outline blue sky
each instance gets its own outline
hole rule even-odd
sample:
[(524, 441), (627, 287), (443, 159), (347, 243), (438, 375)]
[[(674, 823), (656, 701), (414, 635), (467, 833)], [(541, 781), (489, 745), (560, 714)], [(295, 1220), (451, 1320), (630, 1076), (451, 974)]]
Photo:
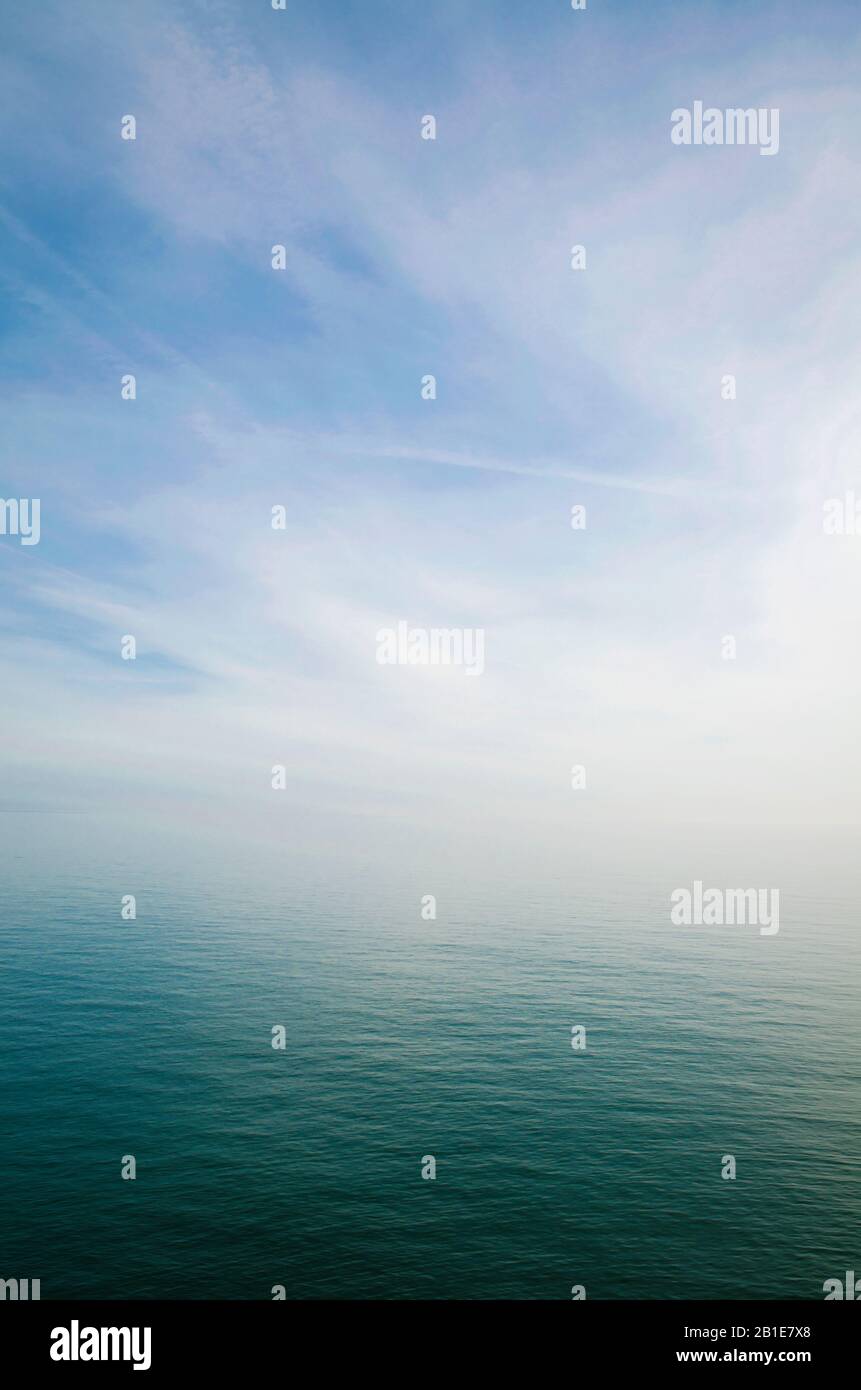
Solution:
[[(37, 4), (3, 16), (0, 211), (2, 496), (41, 497), (43, 537), (36, 548), (0, 537), (5, 810), (125, 814), (264, 835), (405, 833), (566, 847), (574, 834), (608, 842), (645, 824), (719, 835), (733, 825), (857, 828), (858, 538), (822, 536), (822, 502), (859, 483), (859, 16), (856, 4), (588, 3), (365, 3), (149, 3)], [(374, 633), (398, 622), (487, 629), (487, 674), (379, 668)], [(672, 146), (669, 113), (694, 102), (781, 109), (781, 151)], [(268, 768), (288, 766), (287, 815), (273, 814)], [(589, 792), (578, 801), (569, 787), (572, 763), (586, 764)], [(123, 664), (118, 642), (135, 633), (139, 660)], [(438, 400), (420, 400), (423, 374), (438, 377)], [(573, 504), (587, 505), (587, 531), (570, 530)], [(571, 272), (572, 244), (587, 246), (587, 270)], [(437, 141), (418, 138), (424, 114), (437, 116)], [(138, 399), (121, 401), (120, 377), (136, 375)], [(737, 637), (738, 660), (720, 661), (723, 635)], [(721, 399), (723, 374), (737, 375), (738, 399)], [(287, 507), (287, 531), (270, 530), (274, 504)], [(119, 139), (124, 114), (137, 117), (137, 140)], [(274, 243), (287, 246), (287, 270), (271, 270)]]

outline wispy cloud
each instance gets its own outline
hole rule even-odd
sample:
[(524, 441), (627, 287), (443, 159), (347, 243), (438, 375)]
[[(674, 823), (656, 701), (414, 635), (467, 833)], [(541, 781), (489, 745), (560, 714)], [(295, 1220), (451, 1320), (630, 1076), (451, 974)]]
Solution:
[[(591, 767), (588, 820), (607, 838), (649, 823), (733, 822), (740, 805), (754, 823), (804, 822), (826, 802), (835, 822), (856, 825), (854, 711), (861, 671), (853, 641), (860, 564), (849, 540), (822, 537), (821, 502), (857, 480), (858, 162), (859, 103), (849, 69), (859, 43), (826, 26), (816, 35), (815, 64), (796, 33), (764, 67), (759, 32), (724, 60), (713, 48), (720, 16), (685, 16), (701, 91), (783, 110), (779, 158), (744, 160), (745, 150), (678, 150), (669, 143), (669, 111), (686, 99), (659, 14), (650, 40), (625, 11), (582, 39), (536, 13), (526, 47), (517, 26), (483, 16), (472, 32), (453, 9), (438, 39), (468, 56), (452, 69), (436, 63), (420, 95), (339, 37), (326, 64), (325, 16), (282, 35), (229, 5), (126, 13), (107, 26), (98, 7), (84, 7), (80, 42), (33, 19), (24, 25), (57, 83), (45, 93), (26, 56), (3, 61), (24, 104), (17, 156), (42, 160), (66, 211), (63, 227), (29, 184), (3, 189), (4, 273), (13, 309), (1, 358), (7, 458), (3, 487), (42, 497), (43, 539), (36, 555), (2, 554), (14, 609), (4, 615), (4, 722), (17, 741), (14, 805), (43, 804), (46, 739), (58, 793), (69, 804), (152, 803), (182, 823), (184, 806), (227, 797), (256, 835), (274, 832), (267, 772), (275, 762), (290, 766), (289, 805), (327, 816), (449, 824), (564, 844), (571, 828), (570, 764)], [(374, 635), (396, 620), (487, 629), (487, 674), (378, 667)], [(74, 140), (45, 135), (86, 85), (91, 97)], [(431, 108), (441, 116), (437, 143), (419, 140), (419, 117)], [(139, 139), (120, 142), (119, 118), (135, 112)], [(138, 400), (120, 400), (119, 375), (137, 375)], [(609, 40), (616, 67), (604, 73), (590, 60)], [(137, 635), (138, 661), (120, 661), (120, 637)], [(571, 244), (587, 245), (587, 271), (570, 270)], [(284, 274), (270, 268), (272, 244), (288, 248)], [(723, 635), (737, 637), (738, 660), (721, 662)], [(424, 374), (438, 377), (437, 400), (421, 400)], [(587, 530), (571, 530), (573, 505), (587, 506)], [(721, 399), (724, 374), (737, 377), (737, 400)], [(287, 527), (272, 531), (271, 507), (281, 504)]]

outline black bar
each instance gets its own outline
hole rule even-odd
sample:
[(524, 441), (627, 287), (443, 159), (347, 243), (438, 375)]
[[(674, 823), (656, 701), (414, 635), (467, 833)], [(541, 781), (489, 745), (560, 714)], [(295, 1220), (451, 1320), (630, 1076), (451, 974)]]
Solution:
[[(436, 1367), (445, 1378), (475, 1361), (484, 1371), (498, 1364), (508, 1379), (521, 1366), (532, 1380), (543, 1379), (557, 1359), (572, 1377), (578, 1370), (653, 1371), (696, 1365), (780, 1367), (797, 1364), (818, 1375), (824, 1370), (850, 1371), (856, 1360), (859, 1331), (858, 1312), (839, 1302), (487, 1302), (285, 1302), (8, 1302), (0, 1305), (0, 1335), (4, 1368), (60, 1376), (133, 1373), (133, 1360), (54, 1360), (50, 1350), (102, 1350), (101, 1329), (129, 1329), (104, 1339), (105, 1350), (146, 1361), (145, 1329), (150, 1329), (149, 1367), (140, 1370), (150, 1378), (179, 1374), (255, 1377), (282, 1373), (306, 1384), (344, 1364), (350, 1379), (382, 1371), (425, 1384)], [(96, 1340), (87, 1329), (100, 1330)]]

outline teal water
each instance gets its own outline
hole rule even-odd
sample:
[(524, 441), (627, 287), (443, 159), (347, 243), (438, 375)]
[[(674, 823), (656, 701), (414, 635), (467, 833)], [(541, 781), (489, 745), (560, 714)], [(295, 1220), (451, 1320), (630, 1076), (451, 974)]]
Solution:
[[(138, 920), (119, 920), (128, 873), (10, 875), (0, 902), (0, 1102), (0, 1276), (41, 1278), (43, 1297), (269, 1298), (276, 1283), (292, 1298), (565, 1299), (579, 1282), (591, 1298), (822, 1298), (822, 1280), (861, 1266), (858, 1007), (859, 945), (851, 908), (841, 900), (783, 899), (780, 936), (764, 940), (750, 929), (680, 929), (669, 924), (665, 884), (618, 885), (590, 893), (573, 884), (469, 885), (441, 895), (438, 921), (422, 922), (416, 891), (376, 879), (338, 885), (337, 873), (293, 882), (196, 871), (137, 882)], [(420, 1162), (429, 1153), (438, 1159), (437, 1181), (421, 1181)], [(587, 1052), (570, 1049), (571, 1025), (587, 1026)], [(719, 1176), (727, 1152), (738, 1158), (737, 1181)], [(137, 1157), (137, 1181), (119, 1177), (125, 1154)], [(286, 1051), (270, 1047), (274, 1024), (287, 1027)]]

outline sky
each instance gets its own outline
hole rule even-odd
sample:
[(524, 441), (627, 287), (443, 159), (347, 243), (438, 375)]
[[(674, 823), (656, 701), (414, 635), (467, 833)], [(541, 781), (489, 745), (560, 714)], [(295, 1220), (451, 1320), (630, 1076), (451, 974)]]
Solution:
[[(823, 504), (861, 486), (859, 171), (861, 14), (854, 3), (590, 3), (577, 13), (564, 1), (290, 0), (282, 13), (265, 0), (149, 1), (131, 7), (86, 0), (5, 8), (0, 24), (0, 497), (41, 499), (39, 545), (0, 535), (0, 714), (4, 730), (0, 817), (9, 833), (107, 836), (113, 827), (158, 827), (175, 836), (400, 856), (422, 845), (456, 855), (623, 853), (659, 841), (852, 847), (859, 828), (859, 536), (824, 533)], [(671, 112), (696, 102), (780, 110), (780, 151), (672, 144)], [(398, 623), (485, 632), (485, 670), (378, 665), (377, 633)], [(586, 247), (586, 269), (571, 269), (572, 246)], [(124, 635), (136, 636), (136, 660), (121, 659)], [(571, 528), (571, 507), (586, 507), (586, 529)], [(136, 376), (136, 400), (122, 399), (121, 379)], [(420, 138), (425, 115), (436, 117), (436, 140)], [(272, 766), (285, 767), (285, 790), (272, 791)], [(437, 378), (436, 400), (421, 398), (426, 374)], [(572, 789), (572, 765), (586, 768), (586, 788)], [(136, 139), (120, 138), (125, 115), (135, 115)], [(286, 269), (272, 269), (272, 246), (284, 245)], [(272, 507), (285, 507), (285, 529), (272, 530)]]

